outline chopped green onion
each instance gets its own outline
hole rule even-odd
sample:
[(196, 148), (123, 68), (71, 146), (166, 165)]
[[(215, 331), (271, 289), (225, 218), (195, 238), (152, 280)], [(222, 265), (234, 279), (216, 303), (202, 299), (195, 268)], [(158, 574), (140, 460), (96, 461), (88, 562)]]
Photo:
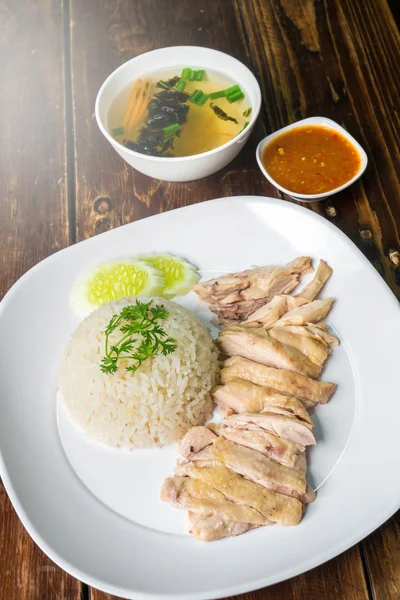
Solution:
[(200, 81), (203, 80), (205, 74), (205, 70), (204, 69), (200, 69), (200, 70), (195, 71), (195, 79), (196, 81)]
[(112, 130), (112, 135), (114, 136), (118, 136), (123, 134), (124, 132), (124, 127), (119, 127)]
[(184, 68), (182, 69), (181, 78), (183, 79), (190, 80), (192, 72), (192, 69), (190, 68)]
[(210, 99), (212, 100), (220, 98), (225, 97), (225, 90), (219, 90), (221, 91), (214, 92), (210, 94)]
[(225, 92), (225, 96), (228, 96), (234, 93), (238, 92), (242, 92), (242, 91), (239, 85), (237, 84), (234, 85), (224, 90)]
[(173, 135), (179, 131), (181, 127), (180, 126), (178, 123), (175, 123), (171, 125), (163, 128), (162, 130), (164, 135), (164, 137), (169, 137)]
[(202, 96), (196, 102), (198, 106), (203, 106), (208, 99), (209, 99), (209, 95), (202, 92)]
[(197, 104), (198, 99), (202, 97), (203, 93), (201, 90), (197, 89), (192, 94), (189, 99), (190, 102)]
[(249, 124), (250, 122), (249, 121), (245, 122), (245, 123), (242, 129), (239, 133), (238, 135), (244, 131)]
[(175, 88), (176, 91), (183, 92), (186, 86), (186, 81), (185, 81), (182, 79), (180, 79), (176, 85)]
[(191, 74), (190, 75), (190, 81), (195, 81), (196, 79), (196, 72), (197, 74), (196, 70), (192, 70)]
[(237, 101), (245, 97), (245, 95), (242, 91), (238, 91), (231, 94), (226, 97), (229, 103), (232, 103)]
[(168, 84), (163, 81), (158, 81), (156, 85), (158, 86), (156, 87), (160, 87), (166, 90), (170, 89), (169, 88)]
[(248, 117), (251, 113), (252, 111), (252, 107), (250, 107), (244, 111), (243, 114), (244, 117)]

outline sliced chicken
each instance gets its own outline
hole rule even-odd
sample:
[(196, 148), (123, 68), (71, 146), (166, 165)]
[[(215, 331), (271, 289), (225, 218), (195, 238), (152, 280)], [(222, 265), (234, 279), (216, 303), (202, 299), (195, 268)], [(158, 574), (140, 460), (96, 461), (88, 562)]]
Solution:
[(257, 526), (245, 523), (230, 520), (221, 515), (213, 515), (203, 516), (189, 511), (189, 521), (190, 527), (188, 532), (201, 541), (215, 541), (227, 537), (238, 536)]
[(220, 492), (229, 500), (233, 502), (251, 507), (256, 510), (268, 520), (283, 525), (296, 525), (300, 522), (303, 512), (303, 507), (301, 503), (294, 498), (279, 494), (243, 477), (237, 473), (229, 469), (224, 465), (219, 467), (209, 468), (203, 468), (189, 462), (181, 468), (181, 473), (201, 482), (216, 489)]
[(223, 438), (219, 437), (211, 447), (211, 453), (213, 457), (222, 462), (230, 469), (239, 474), (261, 485), (278, 493), (293, 497), (303, 502), (306, 496), (307, 486), (304, 472), (288, 468), (256, 451), (233, 443)]
[(308, 423), (312, 424), (310, 417), (302, 402), (295, 397), (282, 394), (270, 388), (256, 385), (245, 379), (233, 378), (224, 385), (217, 386), (213, 391), (213, 400), (220, 406), (226, 408), (231, 408), (234, 412), (241, 413), (255, 413), (265, 411), (273, 413), (295, 416)]
[(284, 267), (261, 267), (244, 271), (240, 273), (229, 274), (221, 277), (197, 284), (195, 290), (202, 299), (210, 303), (210, 310), (219, 315), (221, 322), (226, 322), (246, 319), (252, 313), (278, 294), (287, 294), (298, 285), (299, 275), (312, 271), (310, 257), (300, 257), (289, 263)]
[(212, 444), (216, 436), (205, 426), (197, 426), (191, 428), (184, 436), (181, 441), (179, 447), (179, 452), (181, 456), (187, 459), (190, 459), (211, 444)]
[(308, 323), (315, 323), (326, 317), (332, 306), (333, 298), (323, 300), (316, 300), (288, 312), (276, 322), (274, 323), (273, 327), (279, 327), (283, 325), (304, 325)]
[(273, 325), (283, 315), (287, 312), (303, 305), (309, 301), (300, 297), (295, 297), (281, 294), (275, 296), (267, 303), (253, 313), (242, 323), (248, 325), (255, 323), (259, 323), (266, 327)]
[(312, 301), (316, 298), (320, 291), (332, 274), (332, 270), (325, 261), (321, 260), (320, 259), (318, 267), (311, 282), (306, 285), (299, 293), (298, 296), (308, 301), (308, 302)]
[(304, 468), (301, 459), (304, 455), (305, 447), (290, 440), (285, 439), (260, 429), (251, 430), (247, 429), (239, 429), (229, 426), (218, 425), (213, 428), (214, 432), (228, 440), (235, 443), (258, 451), (276, 461), (291, 468)]
[[(275, 339), (296, 349), (309, 358), (314, 363), (320, 366), (322, 366), (330, 354), (331, 352), (329, 347), (321, 340), (323, 339), (318, 340), (309, 333), (309, 335), (303, 335), (288, 329), (288, 327), (274, 327), (268, 330), (269, 335)], [(297, 330), (302, 327), (297, 326)]]
[[(270, 266), (251, 269), (241, 272), (224, 275), (218, 278), (199, 283), (195, 287), (196, 293), (204, 300), (212, 301), (214, 300), (218, 301), (222, 298), (230, 297), (232, 302), (249, 299), (263, 298), (268, 296), (272, 287), (280, 278), (294, 275), (298, 279), (298, 275), (307, 273), (312, 271), (311, 262), (310, 257), (300, 257), (286, 264), (286, 268)], [(236, 297), (235, 293), (244, 292), (250, 290), (250, 297), (242, 296)]]
[(224, 495), (216, 489), (198, 480), (194, 480), (188, 477), (174, 477), (165, 479), (161, 491), (161, 500), (172, 504), (177, 507), (186, 509), (204, 515), (214, 514), (223, 516), (230, 520), (248, 523), (255, 525), (260, 525), (269, 524), (269, 520), (256, 510), (243, 504), (234, 503), (226, 499)]
[(271, 337), (262, 327), (258, 328), (250, 328), (233, 325), (221, 331), (216, 341), (222, 353), (229, 356), (238, 355), (262, 364), (268, 366), (300, 373), (306, 376), (315, 378), (319, 376), (321, 370), (320, 366), (314, 363), (298, 350)]
[[(320, 324), (307, 323), (305, 329), (311, 334), (323, 340), (331, 349), (337, 347), (339, 344), (339, 340), (334, 336), (330, 334), (326, 331), (326, 324)], [(325, 328), (320, 326), (325, 325)]]
[[(294, 417), (291, 417), (266, 413), (244, 413), (233, 415), (224, 419), (223, 424), (231, 427), (249, 429), (259, 428), (268, 431), (273, 434), (296, 443), (304, 446), (316, 444), (315, 438), (310, 429), (308, 424)], [(210, 452), (212, 456), (212, 448)]]
[(300, 399), (306, 407), (310, 407), (318, 403), (326, 403), (335, 391), (337, 386), (332, 383), (316, 381), (303, 375), (289, 371), (271, 368), (238, 356), (233, 356), (224, 362), (224, 367), (221, 371), (221, 379), (222, 383), (226, 383), (237, 377), (246, 379), (258, 385), (269, 387), (283, 393), (294, 396)]

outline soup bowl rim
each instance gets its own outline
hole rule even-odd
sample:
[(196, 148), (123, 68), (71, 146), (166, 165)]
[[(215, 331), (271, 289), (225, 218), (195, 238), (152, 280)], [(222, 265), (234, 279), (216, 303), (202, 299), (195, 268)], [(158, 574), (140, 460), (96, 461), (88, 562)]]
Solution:
[[(97, 94), (95, 104), (95, 115), (98, 126), (100, 130), (113, 147), (119, 148), (129, 155), (146, 161), (168, 163), (175, 163), (189, 161), (193, 161), (200, 158), (211, 156), (220, 152), (237, 143), (243, 143), (248, 133), (252, 128), (260, 112), (262, 99), (260, 86), (256, 78), (250, 69), (243, 63), (229, 54), (224, 52), (203, 46), (196, 46), (187, 45), (183, 46), (170, 46), (163, 48), (159, 48), (140, 54), (125, 62), (110, 73), (101, 86)], [(163, 157), (144, 154), (130, 149), (119, 142), (111, 135), (106, 124), (100, 115), (100, 106), (105, 91), (116, 76), (122, 71), (126, 69), (139, 58), (158, 53), (164, 50), (173, 51), (183, 51), (188, 48), (202, 52), (206, 51), (211, 52), (217, 56), (228, 58), (233, 64), (237, 63), (241, 69), (247, 71), (254, 84), (253, 92), (256, 99), (255, 103), (251, 105), (252, 110), (249, 116), (249, 121), (248, 126), (237, 135), (227, 142), (208, 151), (193, 155), (176, 157)], [(215, 70), (229, 77), (230, 76), (217, 66)], [(170, 68), (174, 68), (173, 64)]]
[[(364, 172), (368, 163), (368, 158), (366, 152), (353, 136), (345, 129), (335, 121), (329, 118), (321, 116), (315, 116), (302, 119), (277, 130), (262, 139), (259, 143), (256, 150), (256, 158), (260, 169), (264, 176), (279, 190), (296, 200), (307, 202), (313, 202), (324, 199), (341, 191), (354, 183)], [(311, 125), (321, 125), (333, 130), (340, 132), (356, 149), (360, 157), (360, 166), (355, 175), (348, 181), (332, 190), (317, 194), (304, 194), (298, 193), (283, 187), (272, 177), (264, 166), (262, 160), (262, 155), (265, 148), (272, 140), (285, 132), (306, 124)]]

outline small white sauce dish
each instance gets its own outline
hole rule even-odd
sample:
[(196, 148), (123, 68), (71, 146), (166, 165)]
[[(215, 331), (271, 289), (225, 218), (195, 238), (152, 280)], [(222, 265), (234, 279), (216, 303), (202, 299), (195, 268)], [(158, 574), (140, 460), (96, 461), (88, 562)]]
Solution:
[[(138, 56), (128, 61), (115, 70), (104, 82), (97, 95), (95, 107), (95, 114), (98, 125), (102, 133), (122, 158), (130, 165), (139, 171), (153, 178), (169, 181), (191, 181), (211, 175), (225, 166), (235, 158), (249, 137), (261, 108), (261, 94), (259, 85), (255, 77), (245, 65), (227, 54), (208, 48), (192, 46), (179, 46), (159, 49)], [(237, 136), (228, 142), (210, 151), (192, 156), (171, 158), (149, 156), (130, 150), (115, 140), (109, 130), (107, 122), (108, 111), (111, 103), (121, 90), (131, 82), (152, 72), (175, 67), (180, 68), (185, 67), (209, 69), (228, 76), (241, 86), (252, 108), (248, 126)]]
[[(264, 138), (258, 145), (256, 151), (256, 158), (259, 166), (263, 174), (278, 190), (288, 195), (295, 200), (305, 203), (317, 202), (335, 194), (346, 188), (356, 181), (364, 172), (367, 166), (368, 160), (367, 156), (364, 150), (360, 145), (346, 130), (333, 120), (323, 117), (311, 117), (299, 121), (280, 129)], [(298, 127), (307, 125), (317, 125), (326, 127), (336, 131), (343, 135), (357, 150), (361, 158), (360, 167), (355, 176), (344, 184), (330, 191), (319, 194), (302, 194), (293, 192), (281, 186), (273, 179), (265, 168), (262, 162), (262, 158), (265, 147), (275, 138), (283, 133)]]

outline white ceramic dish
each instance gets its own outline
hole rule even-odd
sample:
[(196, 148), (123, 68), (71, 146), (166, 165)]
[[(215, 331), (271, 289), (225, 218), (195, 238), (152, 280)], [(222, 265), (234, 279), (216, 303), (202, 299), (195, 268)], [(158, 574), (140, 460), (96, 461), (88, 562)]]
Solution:
[[(114, 595), (139, 600), (203, 600), (225, 597), (269, 585), (313, 568), (353, 545), (392, 515), (399, 506), (400, 492), (398, 438), (398, 362), (397, 341), (400, 337), (399, 307), (397, 301), (373, 267), (342, 232), (312, 211), (278, 200), (255, 197), (238, 197), (211, 201), (155, 216), (94, 237), (51, 256), (24, 275), (0, 303), (0, 473), (15, 509), (33, 539), (57, 564), (81, 580)], [(167, 251), (184, 256), (199, 266), (206, 277), (259, 264), (282, 264), (302, 254), (325, 258), (335, 271), (323, 295), (337, 298), (330, 318), (342, 343), (331, 358), (322, 378), (339, 383), (338, 391), (327, 405), (318, 407), (314, 415), (317, 444), (310, 455), (310, 482), (318, 489), (316, 502), (308, 507), (300, 526), (262, 528), (237, 538), (204, 544), (186, 534), (186, 514), (157, 500), (162, 478), (171, 475), (176, 453), (175, 447), (122, 453), (86, 441), (56, 403), (58, 365), (65, 343), (78, 321), (69, 306), (71, 286), (82, 271), (103, 260), (148, 251)], [(195, 310), (202, 319), (209, 320), (207, 308), (192, 294), (181, 301)]]
[[(223, 168), (238, 154), (249, 137), (259, 113), (261, 105), (261, 94), (259, 84), (249, 69), (243, 64), (231, 56), (213, 49), (193, 46), (179, 46), (159, 49), (138, 56), (124, 63), (109, 76), (101, 87), (96, 99), (95, 112), (98, 125), (102, 133), (122, 158), (130, 165), (139, 171), (154, 178), (170, 181), (189, 181), (205, 177)], [(108, 130), (107, 115), (111, 102), (128, 83), (153, 71), (182, 66), (209, 69), (232, 77), (241, 86), (249, 100), (252, 110), (249, 124), (243, 132), (225, 144), (205, 153), (187, 157), (170, 158), (147, 156), (129, 149), (115, 140)]]
[[(333, 120), (323, 117), (316, 116), (304, 119), (280, 129), (269, 135), (259, 142), (256, 151), (256, 158), (261, 171), (268, 180), (279, 190), (295, 200), (306, 203), (319, 201), (337, 193), (354, 183), (364, 172), (368, 163), (368, 159), (364, 150), (360, 145), (346, 130)], [(330, 191), (319, 194), (305, 194), (295, 193), (281, 186), (273, 179), (265, 168), (262, 162), (262, 157), (264, 149), (268, 143), (281, 134), (297, 127), (306, 125), (319, 125), (324, 126), (339, 132), (354, 145), (360, 155), (361, 159), (360, 168), (353, 178), (341, 186)]]

